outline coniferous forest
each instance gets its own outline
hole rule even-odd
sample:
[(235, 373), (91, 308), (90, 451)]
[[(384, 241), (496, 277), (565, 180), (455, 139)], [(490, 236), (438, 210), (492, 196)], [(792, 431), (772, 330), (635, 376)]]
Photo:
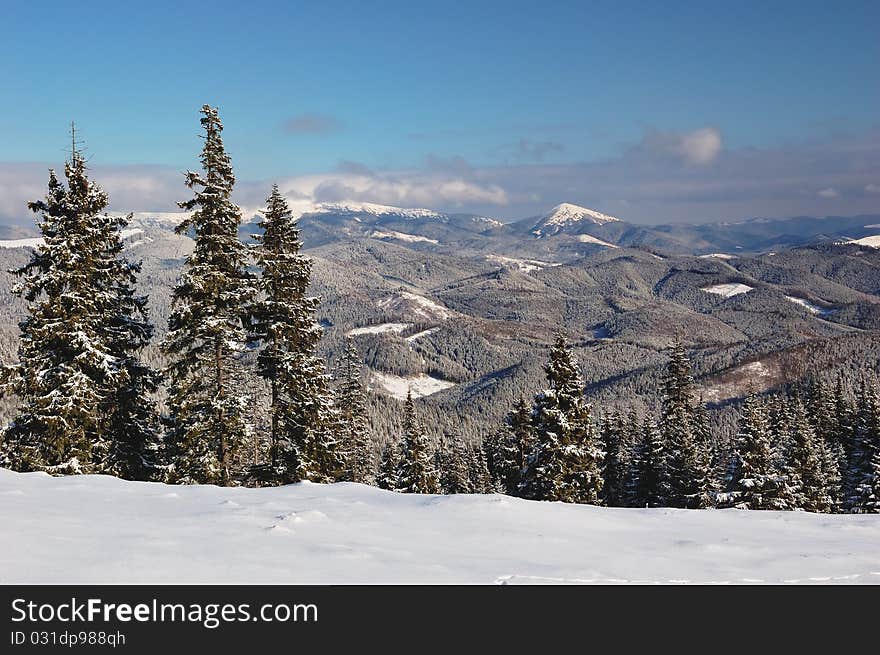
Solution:
[[(236, 177), (222, 138), (223, 126), (216, 108), (206, 105), (201, 109), (201, 170), (187, 172), (183, 181), (189, 197), (178, 204), (188, 215), (175, 230), (193, 238), (195, 247), (180, 271), (161, 348), (168, 364), (153, 369), (142, 356), (155, 335), (147, 311), (150, 300), (135, 291), (141, 267), (124, 254), (122, 233), (129, 221), (106, 211), (110, 199), (91, 175), (74, 138), (62, 178), (50, 170), (45, 198), (29, 203), (42, 237), (29, 262), (14, 272), (19, 281), (12, 291), (27, 302), (16, 363), (2, 370), (2, 393), (17, 403), (14, 419), (2, 430), (0, 465), (19, 471), (108, 474), (126, 479), (228, 486), (269, 486), (300, 482), (353, 481), (405, 493), (503, 493), (530, 499), (622, 507), (736, 508), (841, 513), (880, 513), (880, 394), (873, 376), (819, 379), (770, 392), (750, 394), (739, 408), (738, 429), (732, 442), (718, 439), (706, 408), (697, 395), (687, 351), (680, 342), (670, 349), (663, 376), (654, 382), (661, 403), (656, 416), (641, 409), (601, 408), (587, 401), (581, 366), (562, 331), (557, 334), (545, 368), (546, 385), (511, 406), (505, 422), (475, 441), (455, 433), (434, 434), (409, 395), (395, 436), (371, 434), (362, 355), (350, 338), (333, 368), (318, 353), (323, 331), (316, 318), (321, 299), (309, 294), (313, 262), (301, 253), (303, 244), (295, 216), (277, 185), (269, 189), (253, 243), (241, 239), (242, 211), (232, 200)], [(267, 425), (266, 449), (253, 434)], [(259, 384), (269, 391), (262, 397), (250, 393)]]

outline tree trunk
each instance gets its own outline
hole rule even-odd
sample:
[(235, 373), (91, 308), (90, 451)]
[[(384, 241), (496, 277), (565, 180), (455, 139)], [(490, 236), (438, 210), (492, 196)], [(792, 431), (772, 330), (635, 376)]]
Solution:
[(217, 387), (217, 399), (218, 403), (217, 418), (217, 425), (220, 432), (219, 457), (221, 468), (221, 486), (229, 486), (229, 479), (228, 446), (225, 429), (223, 422), (224, 419), (222, 405), (219, 401), (224, 394), (223, 379), (222, 352), (222, 340), (218, 336), (215, 340), (215, 372)]

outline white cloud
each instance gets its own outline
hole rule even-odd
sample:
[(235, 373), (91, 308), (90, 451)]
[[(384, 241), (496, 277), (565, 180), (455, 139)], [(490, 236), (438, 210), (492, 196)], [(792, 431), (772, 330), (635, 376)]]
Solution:
[(706, 127), (698, 129), (692, 132), (681, 135), (679, 148), (682, 155), (689, 163), (700, 164), (707, 164), (713, 161), (721, 152), (723, 145), (721, 133), (718, 129)]
[(281, 189), (301, 211), (313, 202), (333, 202), (356, 201), (410, 207), (422, 207), (442, 209), (459, 209), (474, 205), (505, 206), (509, 201), (507, 192), (497, 184), (486, 184), (434, 171), (406, 171), (390, 173), (352, 174), (343, 172), (296, 177), (283, 180), (280, 184)]
[(865, 192), (869, 193), (874, 194), (880, 193), (880, 184), (868, 183), (864, 188)]
[(721, 153), (723, 149), (723, 138), (719, 129), (712, 127), (702, 127), (689, 132), (683, 132), (651, 130), (646, 133), (640, 143), (629, 152), (629, 157), (640, 160), (649, 159), (673, 160), (692, 165), (705, 165), (714, 161)]
[(823, 198), (827, 199), (831, 199), (839, 197), (839, 193), (835, 188), (829, 187), (818, 191), (818, 195)]

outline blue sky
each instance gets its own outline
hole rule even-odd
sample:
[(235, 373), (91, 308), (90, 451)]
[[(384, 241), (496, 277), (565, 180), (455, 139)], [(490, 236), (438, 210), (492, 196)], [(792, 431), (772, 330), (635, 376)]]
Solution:
[[(227, 129), (225, 135), (239, 178), (257, 190), (264, 181), (331, 175), (332, 184), (292, 182), (291, 192), (333, 200), (349, 195), (377, 202), (432, 201), (441, 208), (517, 217), (566, 199), (640, 220), (710, 220), (769, 214), (869, 211), (880, 199), (871, 176), (876, 152), (860, 153), (859, 178), (841, 151), (877, 139), (880, 101), (880, 3), (874, 2), (507, 2), (285, 2), (15, 3), (5, 7), (0, 35), (4, 100), (0, 104), (0, 192), (9, 195), (14, 164), (51, 164), (62, 159), (69, 121), (75, 118), (97, 171), (106, 166), (108, 175), (158, 176), (153, 188), (165, 183), (164, 173), (195, 165), (198, 107), (206, 102), (219, 106)], [(764, 171), (782, 177), (805, 176), (801, 196), (784, 203), (757, 188), (748, 203), (724, 201), (718, 182), (747, 166), (759, 152), (799, 169)], [(143, 209), (164, 209), (169, 201), (163, 191), (137, 199)], [(625, 170), (634, 170), (632, 192), (626, 193)], [(355, 173), (383, 184), (350, 183)], [(681, 168), (669, 180), (669, 157)], [(441, 179), (447, 191), (431, 194)], [(135, 202), (132, 188), (120, 193)]]

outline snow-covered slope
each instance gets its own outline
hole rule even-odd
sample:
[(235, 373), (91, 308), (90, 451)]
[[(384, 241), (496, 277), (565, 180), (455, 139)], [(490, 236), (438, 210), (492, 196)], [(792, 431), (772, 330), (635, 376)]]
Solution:
[(562, 203), (553, 208), (550, 212), (540, 217), (531, 232), (538, 237), (553, 235), (574, 225), (583, 223), (600, 225), (621, 220), (615, 217), (587, 208), (569, 203)]
[[(404, 401), (411, 392), (413, 399), (431, 395), (455, 386), (455, 383), (425, 374), (421, 374), (407, 377), (376, 371), (372, 371), (370, 377), (371, 385), (380, 387), (391, 396)], [(426, 333), (420, 333), (423, 337)]]
[(740, 283), (725, 283), (702, 288), (703, 291), (714, 294), (723, 296), (728, 298), (740, 294), (747, 293), (753, 289), (753, 287)]
[(0, 248), (36, 248), (43, 243), (43, 239), (40, 237), (34, 237), (32, 238), (26, 238), (6, 240), (0, 240)]
[(713, 258), (725, 260), (729, 260), (736, 259), (738, 256), (725, 253), (712, 253), (708, 254), (699, 255), (700, 258), (706, 259)]
[[(33, 237), (31, 238), (26, 238), (7, 240), (0, 240), (0, 248), (36, 248), (42, 245), (43, 241), (42, 237)], [(144, 231), (139, 228), (121, 230), (120, 234), (122, 239), (127, 239), (140, 234)]]
[(587, 234), (581, 234), (577, 236), (577, 240), (582, 243), (588, 243), (592, 244), (599, 245), (610, 248), (618, 248), (618, 246), (609, 242), (603, 240), (592, 236)]
[(412, 316), (420, 320), (445, 320), (453, 316), (453, 312), (449, 309), (428, 298), (406, 291), (401, 291), (378, 302), (376, 307), (388, 311), (393, 311)]
[(812, 314), (821, 315), (833, 314), (834, 310), (821, 307), (802, 298), (786, 295), (786, 299), (803, 307)]
[(438, 244), (439, 240), (418, 235), (414, 235), (391, 230), (374, 230), (370, 235), (371, 238), (386, 239), (390, 239), (413, 243), (422, 242)]
[[(871, 235), (863, 238), (846, 241), (846, 243), (851, 243), (876, 248), (880, 248), (880, 235)], [(870, 225), (865, 227), (871, 227)]]
[(357, 203), (318, 203), (305, 213), (312, 213), (316, 214), (327, 213), (350, 214), (366, 214), (374, 216), (384, 216), (391, 215), (411, 219), (426, 219), (445, 220), (447, 215), (433, 210), (421, 208), (404, 208), (364, 202)]
[(350, 483), (330, 485), (301, 484), (278, 488), (254, 489), (131, 483), (104, 476), (53, 477), (0, 471), (0, 583), (270, 583), (552, 583), (556, 582), (645, 583), (880, 583), (880, 515), (824, 515), (728, 510), (613, 509), (526, 501), (498, 495), (427, 496), (398, 494)]
[(523, 272), (530, 272), (542, 270), (548, 267), (552, 267), (561, 265), (560, 263), (546, 262), (540, 260), (522, 259), (492, 254), (487, 254), (484, 259), (503, 266), (513, 267)]

